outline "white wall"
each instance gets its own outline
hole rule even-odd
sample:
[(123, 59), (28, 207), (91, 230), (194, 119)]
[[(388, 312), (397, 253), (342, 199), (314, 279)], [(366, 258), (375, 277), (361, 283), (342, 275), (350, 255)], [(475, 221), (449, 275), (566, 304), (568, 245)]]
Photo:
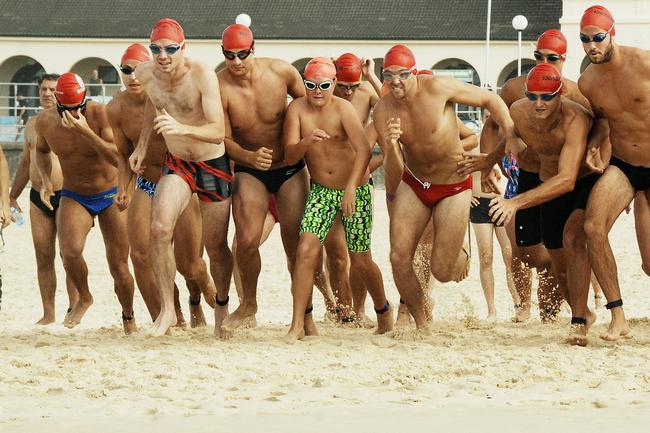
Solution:
[(646, 50), (650, 49), (650, 0), (563, 0), (563, 15), (560, 21), (562, 31), (567, 38), (569, 45), (567, 59), (562, 73), (569, 78), (576, 79), (580, 73), (580, 66), (585, 56), (582, 45), (578, 37), (580, 20), (584, 10), (596, 3), (606, 7), (612, 14), (616, 23), (616, 33), (615, 40), (617, 44), (635, 46)]

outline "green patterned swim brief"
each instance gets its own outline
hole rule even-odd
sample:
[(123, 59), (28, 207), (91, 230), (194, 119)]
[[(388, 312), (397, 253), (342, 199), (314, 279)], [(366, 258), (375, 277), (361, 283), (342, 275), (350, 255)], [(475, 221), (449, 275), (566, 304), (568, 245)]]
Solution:
[[(312, 233), (318, 237), (321, 243), (323, 243), (333, 223), (337, 213), (341, 212), (341, 206), (344, 190), (328, 188), (314, 183), (307, 200), (300, 226), (300, 233), (308, 232)], [(356, 189), (356, 197), (355, 212), (350, 219), (342, 215), (342, 219), (348, 250), (355, 252), (364, 252), (370, 250), (372, 223), (372, 203), (371, 188), (368, 183)]]

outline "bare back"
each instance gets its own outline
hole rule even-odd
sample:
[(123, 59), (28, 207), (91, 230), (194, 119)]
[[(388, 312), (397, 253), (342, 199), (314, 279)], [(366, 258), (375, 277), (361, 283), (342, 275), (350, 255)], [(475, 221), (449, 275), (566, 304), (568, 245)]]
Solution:
[(282, 127), (287, 105), (287, 94), (297, 97), (295, 90), (296, 86), (302, 86), (299, 74), (291, 65), (281, 60), (268, 58), (255, 58), (255, 69), (250, 80), (234, 77), (226, 67), (217, 73), (220, 84), (222, 103), (226, 117), (226, 123), (230, 125), (232, 137), (242, 148), (253, 152), (263, 147), (273, 150), (271, 170), (283, 164), (284, 154), (282, 139)]
[[(36, 116), (29, 119), (25, 128), (24, 136), (27, 144), (30, 159), (29, 172), (29, 176), (32, 188), (40, 192), (42, 181), (36, 163), (36, 145), (37, 141), (36, 124)], [(63, 183), (63, 177), (59, 160), (57, 156), (54, 152), (50, 153), (52, 167), (51, 176), (51, 180), (54, 191), (60, 190)]]
[[(174, 119), (183, 124), (193, 126), (200, 126), (210, 123), (204, 109), (204, 100), (205, 90), (202, 85), (207, 80), (214, 80), (218, 96), (218, 83), (214, 72), (204, 64), (185, 57), (183, 63), (179, 66), (182, 70), (171, 79), (168, 75), (158, 72), (155, 68), (155, 62), (144, 63), (138, 67), (138, 79), (144, 87), (149, 97), (154, 104), (157, 114), (161, 114), (165, 109)], [(182, 135), (173, 135), (164, 133), (163, 136), (167, 147), (172, 154), (189, 161), (202, 161), (216, 158), (221, 156), (226, 152), (223, 142), (219, 144), (200, 140)], [(219, 109), (222, 104), (218, 101)]]
[(460, 140), (454, 105), (447, 97), (448, 92), (445, 83), (446, 78), (415, 77), (418, 81), (417, 93), (408, 100), (401, 103), (390, 94), (385, 95), (376, 106), (374, 114), (374, 124), (383, 126), (389, 118), (399, 118), (402, 134), (400, 140), (405, 151), (405, 162), (414, 175), (424, 181), (428, 181), (434, 184), (446, 184), (457, 183), (465, 179), (457, 174), (457, 161), (461, 159), (464, 151)]
[(650, 117), (650, 51), (620, 45), (615, 64), (592, 64), (584, 72), (579, 80), (579, 87), (592, 105), (596, 116), (607, 118), (610, 130), (610, 139), (612, 146), (612, 155), (632, 165), (650, 167), (650, 128), (648, 124)]
[[(44, 111), (37, 117), (36, 126), (39, 133), (44, 139), (52, 152), (58, 155), (63, 177), (62, 187), (82, 195), (91, 195), (103, 192), (115, 186), (117, 182), (117, 169), (93, 148), (89, 140), (83, 136), (63, 126), (56, 108), (52, 108)], [(109, 127), (104, 105), (89, 100), (84, 114), (89, 126), (97, 136), (102, 136), (102, 130)]]

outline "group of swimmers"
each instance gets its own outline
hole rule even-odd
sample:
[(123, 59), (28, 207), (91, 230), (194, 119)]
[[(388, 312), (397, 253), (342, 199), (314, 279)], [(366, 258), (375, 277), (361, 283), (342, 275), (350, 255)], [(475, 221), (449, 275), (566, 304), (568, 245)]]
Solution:
[[(291, 341), (319, 333), (313, 319), (312, 292), (316, 284), (336, 320), (370, 327), (375, 325), (364, 311), (366, 292), (372, 297), (379, 335), (393, 330), (395, 309), (386, 297), (381, 271), (371, 256), (372, 201), (371, 172), (383, 164), (390, 226), (390, 262), (400, 298), (398, 320), (412, 317), (419, 332), (432, 333), (432, 303), (427, 289), (430, 276), (441, 282), (462, 281), (469, 273), (470, 251), (466, 234), (470, 216), (477, 225), (505, 226), (512, 245), (512, 258), (507, 257), (517, 322), (531, 316), (531, 268), (538, 270), (540, 315), (543, 321), (555, 320), (564, 299), (572, 309), (570, 343), (584, 346), (595, 317), (587, 302), (592, 269), (613, 317), (603, 338), (613, 340), (629, 333), (608, 233), (620, 213), (632, 202), (644, 272), (650, 273), (650, 52), (615, 44), (615, 20), (604, 6), (592, 6), (583, 13), (579, 36), (591, 63), (576, 83), (561, 76), (568, 43), (560, 30), (546, 30), (536, 42), (536, 65), (527, 76), (508, 80), (500, 94), (416, 69), (416, 57), (406, 45), (391, 46), (384, 58), (381, 82), (374, 72), (374, 63), (347, 52), (335, 60), (315, 56), (301, 72), (282, 60), (256, 57), (253, 33), (245, 25), (233, 24), (224, 30), (221, 43), (226, 67), (217, 72), (185, 55), (186, 40), (180, 23), (168, 17), (155, 23), (148, 48), (136, 43), (127, 48), (119, 64), (125, 88), (105, 106), (87, 99), (85, 83), (74, 73), (44, 76), (38, 89), (43, 110), (26, 126), (24, 155), (8, 197), (2, 196), (2, 225), (10, 223), (8, 210), (30, 180), (30, 214), (44, 314), (40, 325), (54, 322), (55, 240), (58, 236), (70, 304), (63, 325), (76, 327), (92, 303), (83, 253), (85, 240), (97, 216), (126, 334), (136, 331), (133, 303), (135, 283), (128, 266), (129, 250), (137, 284), (154, 323), (147, 333), (156, 337), (185, 322), (174, 280), (177, 270), (188, 284), (191, 326), (205, 325), (201, 297), (215, 310), (215, 335), (229, 339), (238, 327), (254, 325), (261, 260), (259, 249), (277, 220), (291, 276), (292, 322), (286, 338)], [(480, 137), (480, 153), (472, 151), (477, 137), (460, 122), (454, 109), (456, 103), (480, 107), (490, 112)], [(237, 309), (229, 313), (229, 287), (233, 275), (241, 299)], [(502, 171), (510, 178), (505, 197), (495, 184)], [(227, 242), (231, 206), (236, 236), (231, 250)], [(478, 244), (485, 250), (493, 244), (490, 229)], [(375, 143), (381, 148), (381, 156), (371, 158)], [(490, 285), (490, 273), (482, 274), (483, 287)], [(486, 291), (489, 307), (494, 281)], [(203, 259), (204, 248), (209, 258), (209, 268)], [(501, 244), (508, 247), (501, 228)]]

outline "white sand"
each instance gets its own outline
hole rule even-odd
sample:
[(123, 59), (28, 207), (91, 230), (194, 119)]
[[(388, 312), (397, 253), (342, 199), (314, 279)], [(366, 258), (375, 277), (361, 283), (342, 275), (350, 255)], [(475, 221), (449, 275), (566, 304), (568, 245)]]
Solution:
[[(340, 328), (320, 323), (321, 336), (290, 346), (279, 341), (288, 328), (291, 312), (290, 285), (277, 229), (262, 249), (263, 270), (260, 278), (258, 328), (239, 332), (231, 342), (214, 339), (211, 328), (174, 330), (172, 338), (148, 339), (141, 333), (126, 338), (122, 332), (119, 307), (105, 261), (100, 231), (93, 229), (85, 250), (95, 302), (78, 328), (69, 331), (60, 324), (67, 306), (61, 263), (57, 261), (59, 288), (57, 295), (58, 324), (45, 327), (32, 325), (41, 314), (29, 224), (5, 231), (6, 248), (1, 257), (4, 295), (0, 323), (0, 432), (72, 431), (112, 432), (181, 431), (267, 432), (355, 430), (362, 431), (566, 431), (647, 431), (650, 408), (650, 321), (649, 280), (642, 271), (633, 228), (633, 217), (623, 215), (610, 235), (617, 258), (627, 313), (632, 320), (632, 337), (615, 344), (598, 339), (608, 321), (608, 313), (602, 308), (588, 348), (570, 347), (562, 342), (568, 331), (568, 312), (557, 325), (542, 325), (537, 318), (526, 324), (511, 324), (512, 308), (500, 260), (495, 260), (499, 322), (493, 329), (480, 324), (487, 311), (478, 279), (478, 265), (475, 253), (470, 278), (459, 284), (438, 285), (434, 291), (437, 335), (424, 340), (415, 339), (412, 331), (395, 336), (374, 336), (370, 330)], [(373, 248), (391, 300), (396, 304), (398, 298), (388, 262), (388, 234), (383, 191), (378, 191)], [(142, 299), (136, 294), (136, 317), (142, 329), (149, 321)], [(322, 299), (315, 300), (317, 318), (324, 314)], [(213, 322), (211, 310), (204, 308), (209, 322)], [(179, 279), (183, 300), (188, 295)], [(19, 202), (27, 209), (27, 194)]]

